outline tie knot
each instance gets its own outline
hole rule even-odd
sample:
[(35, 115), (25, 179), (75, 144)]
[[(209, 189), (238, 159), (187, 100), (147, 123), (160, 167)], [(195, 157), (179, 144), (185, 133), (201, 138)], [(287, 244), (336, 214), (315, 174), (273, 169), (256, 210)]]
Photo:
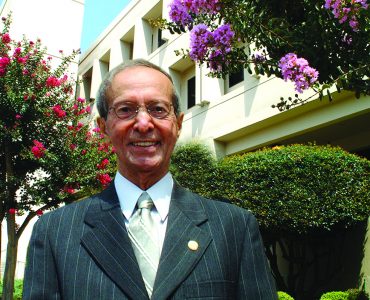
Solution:
[(153, 200), (152, 200), (147, 192), (143, 192), (140, 196), (138, 200), (138, 208), (140, 209), (145, 208), (151, 210), (151, 209), (153, 206), (154, 205)]

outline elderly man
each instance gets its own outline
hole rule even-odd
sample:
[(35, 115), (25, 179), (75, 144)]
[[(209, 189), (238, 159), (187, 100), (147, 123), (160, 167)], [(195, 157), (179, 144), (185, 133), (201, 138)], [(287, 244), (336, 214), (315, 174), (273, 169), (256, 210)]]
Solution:
[(180, 133), (183, 119), (171, 77), (160, 68), (144, 60), (126, 61), (111, 71), (101, 85), (97, 100), (97, 105), (100, 116), (98, 123), (102, 131), (115, 147), (118, 160), (118, 170), (113, 183), (103, 192), (83, 201), (65, 206), (41, 217), (34, 228), (29, 248), (24, 285), (24, 299), (185, 299), (277, 299), (275, 287), (265, 255), (256, 220), (250, 212), (227, 203), (206, 199), (181, 187), (173, 180), (169, 171), (170, 157)]

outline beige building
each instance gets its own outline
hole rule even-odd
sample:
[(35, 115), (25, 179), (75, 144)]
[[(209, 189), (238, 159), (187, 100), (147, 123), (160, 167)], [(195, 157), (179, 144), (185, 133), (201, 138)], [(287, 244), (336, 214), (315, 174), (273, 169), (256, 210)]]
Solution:
[[(363, 97), (357, 101), (352, 93), (334, 94), (334, 102), (313, 100), (308, 104), (281, 113), (270, 105), (276, 104), (281, 96), (288, 98), (294, 94), (293, 85), (276, 78), (252, 76), (246, 71), (235, 78), (220, 79), (207, 77), (208, 68), (196, 66), (191, 60), (185, 60), (174, 54), (174, 50), (189, 47), (189, 34), (173, 35), (166, 31), (162, 32), (150, 26), (149, 19), (160, 17), (167, 18), (169, 0), (133, 0), (99, 37), (91, 47), (81, 55), (78, 73), (82, 82), (80, 95), (93, 101), (102, 78), (107, 72), (125, 59), (134, 58), (145, 58), (161, 66), (174, 77), (176, 87), (181, 98), (181, 105), (185, 114), (184, 125), (181, 139), (186, 140), (195, 138), (205, 141), (215, 149), (220, 156), (257, 149), (263, 146), (300, 142), (315, 141), (319, 144), (331, 144), (341, 146), (347, 150), (370, 157), (370, 97)], [(308, 98), (311, 92), (307, 92), (301, 98)]]
[[(149, 20), (158, 17), (167, 18), (169, 0), (132, 0), (129, 4), (101, 35), (90, 48), (81, 55), (78, 72), (81, 82), (79, 96), (94, 101), (99, 84), (106, 73), (124, 60), (134, 58), (144, 58), (162, 67), (172, 75), (181, 100), (181, 107), (185, 115), (180, 141), (195, 139), (201, 140), (211, 146), (219, 156), (248, 151), (271, 145), (314, 141), (318, 144), (327, 144), (338, 145), (349, 151), (370, 158), (370, 96), (356, 100), (352, 93), (334, 94), (334, 102), (329, 102), (327, 98), (320, 101), (314, 97), (308, 104), (283, 112), (271, 107), (278, 102), (280, 97), (288, 97), (294, 94), (293, 85), (273, 77), (250, 76), (247, 71), (227, 78), (225, 80), (207, 77), (207, 67), (196, 65), (191, 61), (175, 55), (174, 50), (189, 48), (189, 34), (174, 35), (151, 26)], [(367, 286), (370, 286), (370, 270), (367, 263), (370, 259), (369, 242), (363, 264), (363, 270), (367, 279)], [(307, 98), (313, 95), (308, 92), (301, 97)]]
[[(10, 31), (11, 38), (19, 40), (25, 35), (30, 40), (41, 39), (42, 45), (47, 47), (47, 55), (53, 57), (53, 63), (58, 64), (60, 60), (60, 49), (66, 54), (70, 54), (73, 49), (78, 49), (80, 45), (84, 7), (84, 0), (16, 0), (3, 0), (0, 9), (0, 17), (7, 17), (10, 11), (12, 14), (12, 23)], [(16, 278), (22, 278), (23, 274), (26, 257), (26, 251), (33, 225), (37, 218), (34, 218), (28, 226), (22, 235), (19, 242), (17, 263)], [(6, 222), (4, 221), (2, 225), (1, 263), (0, 274), (4, 271), (7, 241), (6, 232)], [(78, 58), (71, 64), (70, 73), (77, 76), (78, 62)], [(17, 222), (22, 224), (22, 217), (18, 217)]]

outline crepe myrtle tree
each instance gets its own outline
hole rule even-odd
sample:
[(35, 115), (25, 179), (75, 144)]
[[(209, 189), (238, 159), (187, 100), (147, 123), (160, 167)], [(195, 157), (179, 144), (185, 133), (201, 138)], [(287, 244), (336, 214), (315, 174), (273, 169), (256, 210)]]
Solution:
[[(370, 17), (368, 0), (298, 0), (293, 3), (288, 0), (173, 0), (169, 5), (169, 20), (152, 20), (153, 25), (170, 30), (172, 34), (190, 31), (190, 42), (189, 49), (179, 49), (176, 54), (188, 57), (200, 64), (205, 63), (209, 67), (211, 76), (222, 77), (243, 67), (252, 73), (270, 76), (274, 75), (285, 80), (294, 82), (296, 92), (295, 96), (285, 100), (281, 98), (275, 106), (281, 111), (306, 102), (313, 97), (322, 97), (326, 95), (332, 100), (331, 92), (336, 88), (338, 92), (345, 90), (354, 92), (357, 97), (370, 94)], [(315, 91), (314, 95), (303, 100), (299, 94), (310, 88)]]
[[(61, 61), (54, 69), (51, 65), (52, 57), (46, 55), (46, 48), (42, 47), (40, 40), (30, 41), (25, 37), (20, 41), (13, 40), (9, 31), (11, 23), (11, 16), (2, 19), (3, 27), (0, 37), (0, 181), (0, 224), (6, 219), (8, 239), (4, 280), (3, 299), (12, 299), (17, 253), (18, 241), (22, 233), (33, 217), (42, 215), (44, 211), (58, 207), (61, 203), (68, 203), (82, 198), (107, 185), (111, 179), (110, 175), (115, 166), (113, 149), (109, 143), (105, 141), (98, 128), (93, 128), (89, 125), (90, 115), (90, 107), (83, 98), (74, 99), (74, 88), (76, 83), (67, 73), (68, 67), (78, 53), (74, 50), (69, 56), (60, 51)], [(23, 222), (18, 225), (16, 221), (18, 215), (24, 215)]]

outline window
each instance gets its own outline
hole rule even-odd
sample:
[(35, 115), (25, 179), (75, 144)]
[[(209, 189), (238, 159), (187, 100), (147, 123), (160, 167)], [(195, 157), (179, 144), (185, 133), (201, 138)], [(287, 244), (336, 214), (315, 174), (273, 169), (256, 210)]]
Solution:
[(194, 106), (195, 106), (196, 100), (196, 85), (195, 76), (193, 76), (193, 77), (187, 80), (187, 107), (188, 109)]
[(158, 29), (158, 33), (157, 40), (158, 48), (162, 46), (165, 42), (166, 44), (166, 40), (162, 38), (162, 30), (160, 29)]
[(243, 81), (244, 79), (244, 70), (245, 69), (241, 68), (235, 72), (229, 74), (229, 80), (228, 87), (230, 88)]

